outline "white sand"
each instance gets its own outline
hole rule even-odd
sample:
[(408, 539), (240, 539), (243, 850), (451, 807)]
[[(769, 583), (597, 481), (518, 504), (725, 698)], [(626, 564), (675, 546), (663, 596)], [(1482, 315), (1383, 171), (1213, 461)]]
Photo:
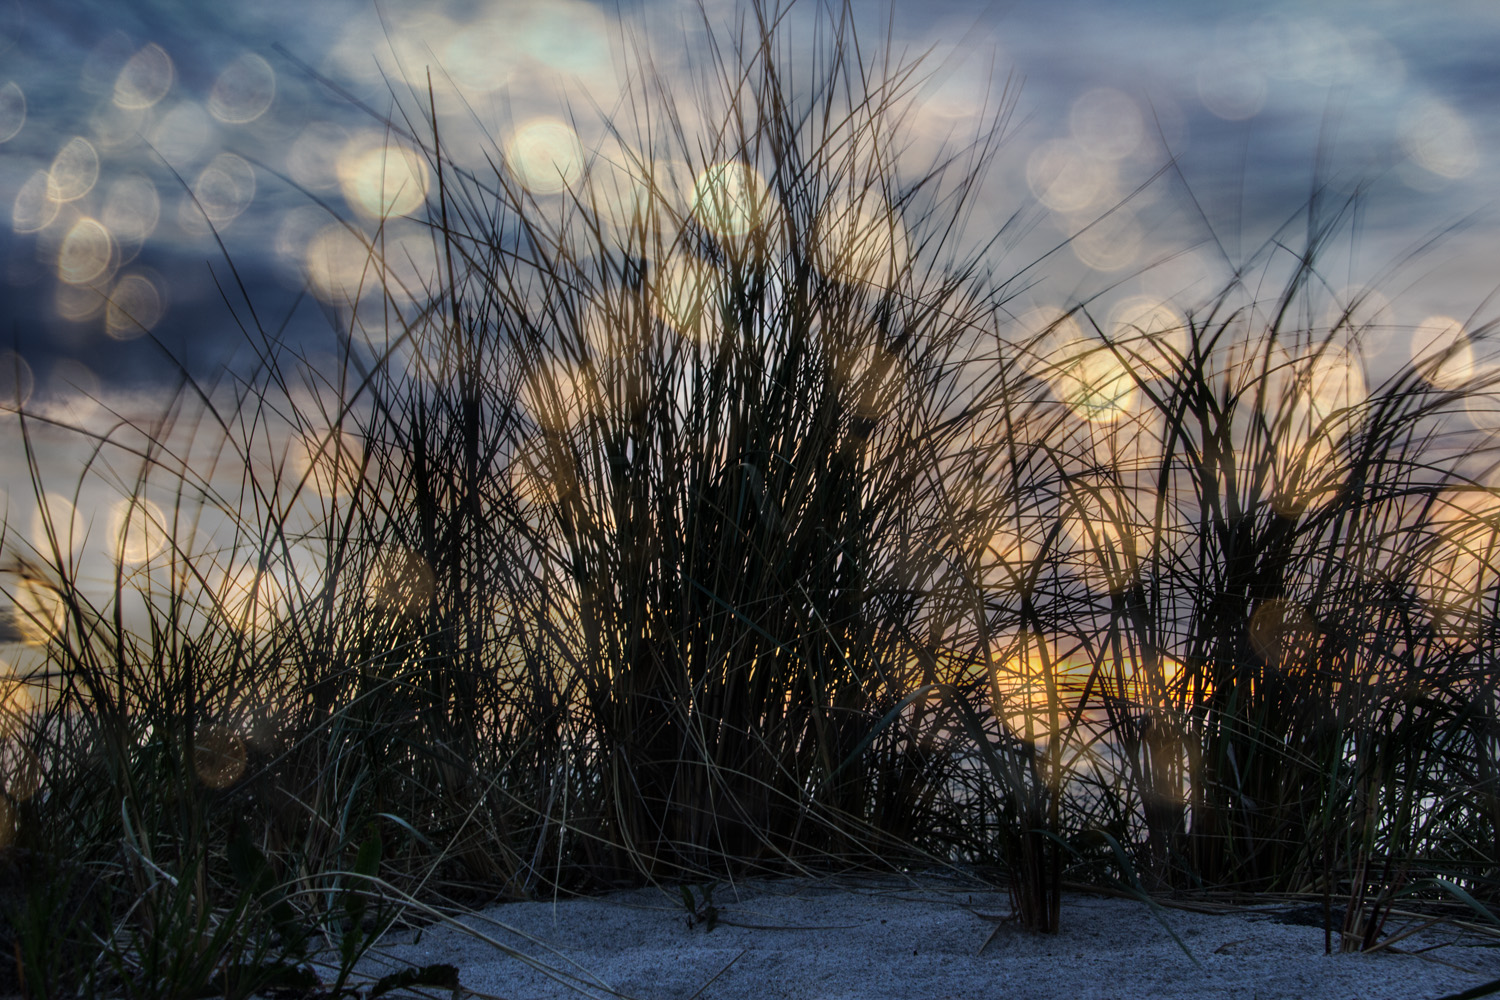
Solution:
[[(611, 995), (589, 977), (626, 996), (651, 1000), (702, 1000), (983, 998), (987, 1000), (1207, 998), (1357, 1000), (1437, 998), (1500, 978), (1500, 942), (1442, 925), (1401, 941), (1397, 947), (1414, 950), (1440, 944), (1424, 956), (1413, 954), (1325, 955), (1322, 927), (1286, 922), (1294, 907), (1284, 904), (1220, 915), (1165, 908), (1161, 914), (1199, 964), (1194, 964), (1143, 903), (1072, 893), (1063, 898), (1061, 933), (1038, 937), (1000, 919), (1010, 913), (1006, 896), (979, 884), (933, 879), (758, 880), (714, 890), (719, 924), (710, 932), (702, 922), (690, 928), (682, 899), (659, 889), (634, 890), (597, 898), (500, 905), (461, 920), (496, 941), (580, 978), (575, 986), (565, 985), (457, 927), (436, 924), (419, 932), (393, 932), (381, 943), (382, 962), (361, 967), (374, 976), (403, 965), (450, 963), (459, 969), (460, 997), (490, 995), (512, 1000)], [(1393, 933), (1409, 922), (1388, 925)]]

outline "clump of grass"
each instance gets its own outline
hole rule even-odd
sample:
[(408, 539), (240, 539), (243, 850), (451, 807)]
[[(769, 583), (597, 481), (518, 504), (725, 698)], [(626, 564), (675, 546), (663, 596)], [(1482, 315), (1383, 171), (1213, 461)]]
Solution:
[[(780, 10), (752, 3), (739, 27), (711, 39), (690, 108), (638, 49), (622, 109), (603, 115), (601, 151), (570, 164), (528, 164), (512, 149), (481, 172), (455, 162), (428, 82), (390, 127), (425, 158), (433, 189), (421, 212), (433, 268), (414, 272), (382, 222), (365, 236), (366, 292), (319, 284), (339, 341), (334, 364), (298, 355), (242, 310), (261, 364), (225, 386), (189, 378), (167, 416), (100, 436), (101, 452), (130, 439), (139, 473), (114, 487), (137, 501), (112, 528), (113, 566), (103, 590), (81, 573), (66, 509), (27, 541), (7, 533), (18, 629), (31, 639), (37, 710), (7, 718), (6, 760), (41, 768), (28, 794), (6, 773), (17, 845), (67, 849), (148, 904), (118, 915), (117, 977), (157, 964), (206, 983), (248, 949), (285, 972), (317, 945), (367, 947), (358, 874), (414, 899), (486, 885), (496, 896), (839, 867), (966, 862), (1007, 870), (1024, 923), (1055, 931), (1064, 877), (1122, 878), (1155, 891), (1201, 887), (1317, 892), (1343, 901), (1345, 940), (1368, 946), (1397, 894), (1430, 891), (1434, 874), (1487, 901), (1496, 880), (1493, 493), (1457, 477), (1483, 455), (1471, 437), (1447, 441), (1444, 420), (1491, 385), (1408, 365), (1369, 390), (1351, 308), (1322, 326), (1317, 262), (1332, 231), (1319, 216), (1289, 267), (1284, 232), (1239, 273), (1284, 277), (1274, 297), (1243, 276), (1212, 297), (1112, 326), (1087, 302), (1036, 331), (1014, 321), (988, 245), (967, 253), (961, 228), (1008, 121), (1006, 97), (970, 145), (910, 177), (895, 156), (922, 69), (864, 56), (842, 8), (796, 78)], [(32, 443), (40, 417), (19, 415), (39, 500), (48, 493)], [(149, 951), (162, 925), (178, 927), (171, 955)]]

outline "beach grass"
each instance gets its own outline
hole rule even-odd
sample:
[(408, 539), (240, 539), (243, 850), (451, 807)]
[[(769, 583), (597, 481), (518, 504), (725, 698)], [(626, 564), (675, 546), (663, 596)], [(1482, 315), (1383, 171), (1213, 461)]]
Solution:
[[(331, 350), (283, 341), (247, 295), (225, 296), (257, 363), (215, 382), (183, 368), (173, 401), (149, 421), (124, 416), (74, 483), (49, 482), (38, 449), (66, 429), (22, 406), (11, 417), (43, 516), (4, 530), (11, 638), (26, 642), (7, 685), (2, 831), (16, 889), (2, 962), (26, 994), (236, 995), (295, 982), (318, 949), (332, 948), (338, 986), (384, 927), (426, 905), (779, 874), (960, 865), (1005, 882), (1025, 927), (1056, 930), (1063, 882), (1110, 884), (1141, 894), (1283, 892), (1323, 899), (1331, 948), (1372, 947), (1391, 908), (1439, 899), (1493, 911), (1500, 872), (1496, 641), (1497, 496), (1481, 415), (1495, 386), (1482, 323), (1385, 372), (1372, 368), (1360, 302), (1336, 302), (1319, 267), (1354, 207), (1322, 193), (1215, 292), (1117, 315), (1087, 297), (1042, 318), (1017, 316), (1026, 278), (997, 252), (1010, 234), (966, 230), (987, 167), (1007, 135), (1012, 95), (996, 93), (985, 125), (914, 176), (896, 158), (928, 68), (875, 54), (837, 6), (798, 63), (777, 8), (752, 2), (729, 29), (708, 23), (694, 93), (672, 87), (637, 46), (627, 97), (601, 121), (556, 121), (540, 161), (515, 136), (482, 171), (451, 155), (430, 79), (409, 81), (390, 143), (420, 157), (425, 197), (407, 209), (424, 240), (397, 246), (395, 219), (346, 220), (358, 267), (310, 259), (309, 283), (329, 316)], [(125, 501), (109, 524), (75, 519), (95, 478)], [(107, 571), (85, 561), (85, 541), (109, 552)]]

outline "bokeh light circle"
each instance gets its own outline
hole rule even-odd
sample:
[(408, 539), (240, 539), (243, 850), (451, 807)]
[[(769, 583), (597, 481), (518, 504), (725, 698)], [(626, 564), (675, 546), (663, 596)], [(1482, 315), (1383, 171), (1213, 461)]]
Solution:
[(97, 153), (91, 143), (79, 135), (67, 141), (55, 156), (48, 173), (47, 195), (51, 200), (64, 203), (79, 199), (93, 189), (99, 175), (99, 161)]
[(97, 220), (86, 217), (80, 219), (71, 227), (61, 243), (58, 254), (57, 273), (60, 281), (75, 285), (86, 284), (101, 278), (109, 270), (114, 257), (114, 245), (109, 231)]
[(32, 174), (30, 178), (22, 184), (18, 191), (12, 207), (12, 229), (19, 234), (38, 232), (50, 225), (57, 217), (60, 211), (60, 204), (50, 193), (51, 183), (49, 171), (39, 170)]
[(218, 76), (212, 89), (207, 104), (208, 112), (219, 121), (234, 125), (250, 123), (260, 118), (271, 107), (276, 91), (276, 73), (265, 59), (253, 53), (244, 53), (231, 62)]
[(202, 783), (212, 789), (219, 790), (228, 788), (240, 780), (247, 767), (247, 753), (245, 741), (237, 731), (220, 724), (208, 724), (198, 728), (194, 736), (192, 760), (194, 770)]
[(1131, 155), (1140, 147), (1145, 135), (1145, 122), (1140, 107), (1132, 98), (1114, 88), (1100, 87), (1088, 90), (1073, 102), (1069, 115), (1070, 130), (1075, 140), (1091, 156), (1105, 160), (1119, 160)]
[(354, 137), (341, 151), (336, 167), (341, 189), (347, 202), (358, 212), (373, 219), (410, 215), (425, 202), (429, 188), (429, 170), (419, 151), (380, 135), (368, 134)]
[(1026, 167), (1027, 183), (1034, 196), (1045, 206), (1059, 212), (1069, 213), (1081, 211), (1101, 201), (1112, 185), (1112, 172), (1100, 161), (1088, 155), (1079, 144), (1071, 140), (1053, 140), (1036, 147), (1028, 157)]
[(246, 210), (254, 199), (256, 190), (256, 176), (254, 168), (242, 158), (230, 153), (220, 153), (199, 174), (192, 189), (198, 208), (216, 228), (222, 228), (230, 224)]
[(110, 184), (99, 219), (116, 241), (117, 245), (138, 246), (144, 243), (156, 229), (160, 215), (160, 199), (154, 183), (142, 175), (129, 175), (118, 179)]
[(7, 142), (18, 134), (24, 125), (27, 115), (27, 107), (24, 93), (18, 84), (12, 81), (0, 86), (0, 143)]
[(889, 284), (907, 263), (910, 254), (909, 241), (899, 216), (877, 193), (867, 193), (856, 201), (845, 197), (832, 198), (820, 213), (814, 236), (814, 261), (824, 274), (837, 280), (883, 287)]
[(506, 146), (506, 164), (521, 185), (535, 195), (556, 194), (569, 187), (582, 175), (584, 161), (582, 147), (574, 130), (560, 119), (543, 117), (530, 120), (517, 129)]
[(769, 209), (769, 195), (765, 181), (752, 165), (736, 161), (713, 164), (699, 173), (694, 186), (692, 211), (709, 230), (722, 237), (738, 237), (747, 235), (763, 222)]
[(158, 103), (171, 89), (175, 74), (171, 58), (158, 44), (150, 43), (139, 50), (126, 62), (116, 79), (113, 99), (115, 104), (121, 108), (129, 110), (149, 108)]
[(1463, 323), (1451, 316), (1433, 315), (1421, 321), (1412, 335), (1411, 356), (1418, 372), (1429, 384), (1439, 389), (1456, 389), (1473, 376), (1475, 369), (1474, 351)]
[(0, 413), (18, 411), (28, 403), (34, 390), (34, 378), (30, 365), (20, 354), (13, 350), (3, 348), (0, 352)]
[(107, 528), (107, 540), (112, 556), (124, 564), (138, 564), (147, 562), (164, 552), (169, 540), (167, 520), (161, 508), (152, 501), (143, 497), (126, 497), (111, 505)]
[(1166, 301), (1152, 296), (1140, 295), (1126, 298), (1115, 305), (1110, 311), (1106, 328), (1110, 333), (1111, 342), (1120, 347), (1123, 353), (1137, 365), (1136, 374), (1142, 379), (1170, 377), (1177, 369), (1189, 348), (1187, 325), (1181, 314)]
[(162, 295), (154, 281), (142, 274), (127, 274), (118, 281), (110, 293), (105, 312), (106, 333), (114, 339), (123, 341), (134, 339), (152, 330), (160, 321), (165, 311)]
[(1398, 130), (1403, 151), (1421, 168), (1443, 179), (1457, 179), (1471, 174), (1479, 164), (1478, 151), (1471, 126), (1455, 108), (1443, 101), (1430, 98), (1412, 101), (1402, 111), (1398, 119)]

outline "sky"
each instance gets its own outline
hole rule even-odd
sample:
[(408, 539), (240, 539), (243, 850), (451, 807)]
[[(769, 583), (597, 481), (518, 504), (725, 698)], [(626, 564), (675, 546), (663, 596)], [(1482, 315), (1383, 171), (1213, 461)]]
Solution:
[[(182, 366), (201, 375), (245, 349), (222, 290), (232, 261), (258, 314), (284, 320), (310, 276), (303, 248), (327, 215), (287, 181), (295, 179), (343, 215), (360, 215), (337, 171), (377, 134), (394, 94), (435, 67), (455, 139), (478, 165), (532, 116), (588, 115), (588, 100), (608, 106), (621, 88), (622, 23), (644, 38), (667, 73), (687, 73), (706, 18), (723, 29), (734, 20), (734, 4), (541, 2), (368, 3), (363, 0), (222, 4), (0, 0), (0, 223), (1, 338), (27, 362), (40, 401), (61, 361), (85, 364), (102, 387), (142, 387)], [(980, 234), (1020, 210), (1037, 220), (1027, 240), (998, 265), (1018, 269), (1072, 235), (1165, 165), (1171, 165), (1123, 214), (1029, 273), (1030, 297), (1065, 307), (1104, 288), (1204, 289), (1301, 209), (1318, 181), (1337, 199), (1364, 191), (1350, 262), (1329, 260), (1338, 281), (1357, 286), (1449, 226), (1460, 230), (1379, 288), (1398, 331), (1435, 312), (1470, 320), (1493, 289), (1497, 241), (1493, 200), (1500, 160), (1493, 95), (1500, 91), (1500, 8), (1485, 2), (1244, 3), (1011, 1), (855, 4), (862, 39), (924, 61), (917, 149), (971, 134), (1007, 83), (1015, 108), (971, 227)], [(299, 305), (288, 326), (314, 336), (328, 325), (312, 296)], [(802, 37), (825, 12), (802, 2), (787, 15)], [(216, 234), (186, 196), (191, 189), (208, 205)], [(1137, 274), (1149, 261), (1189, 250), (1167, 267)], [(75, 363), (65, 365), (68, 381), (94, 383)]]
[[(704, 21), (724, 38), (744, 9), (730, 2), (544, 0), (175, 2), (171, 0), (0, 0), (0, 365), (0, 396), (66, 424), (150, 412), (184, 373), (207, 383), (255, 358), (242, 327), (251, 317), (298, 344), (329, 344), (352, 279), (340, 262), (351, 226), (368, 233), (387, 214), (391, 233), (411, 233), (431, 176), (415, 161), (399, 186), (381, 117), (415, 109), (413, 89), (431, 69), (445, 146), (455, 163), (481, 173), (499, 163), (524, 172), (521, 138), (545, 144), (565, 119), (590, 150), (603, 135), (595, 109), (616, 106), (631, 67), (627, 37), (683, 95), (704, 57)], [(1013, 102), (966, 234), (978, 246), (1014, 216), (1027, 223), (993, 253), (996, 280), (1023, 273), (1010, 307), (1016, 320), (1090, 300), (1100, 309), (1142, 294), (1188, 305), (1207, 298), (1279, 231), (1295, 250), (1311, 194), (1334, 206), (1358, 195), (1349, 236), (1324, 256), (1324, 299), (1334, 312), (1363, 294), (1367, 365), (1387, 370), (1409, 357), (1414, 336), (1445, 316), (1473, 331), (1492, 318), (1500, 245), (1493, 191), (1500, 190), (1500, 7), (1487, 0), (1203, 4), (1189, 0), (1000, 0), (988, 2), (853, 3), (861, 45), (921, 63), (907, 118), (903, 166), (915, 175), (948, 145), (976, 136), (1003, 97)], [(32, 503), (16, 417), (0, 412), (0, 463), (11, 508)], [(785, 14), (794, 47), (812, 45), (828, 9), (803, 1)], [(66, 470), (89, 457), (89, 442), (53, 434), (42, 458)]]

